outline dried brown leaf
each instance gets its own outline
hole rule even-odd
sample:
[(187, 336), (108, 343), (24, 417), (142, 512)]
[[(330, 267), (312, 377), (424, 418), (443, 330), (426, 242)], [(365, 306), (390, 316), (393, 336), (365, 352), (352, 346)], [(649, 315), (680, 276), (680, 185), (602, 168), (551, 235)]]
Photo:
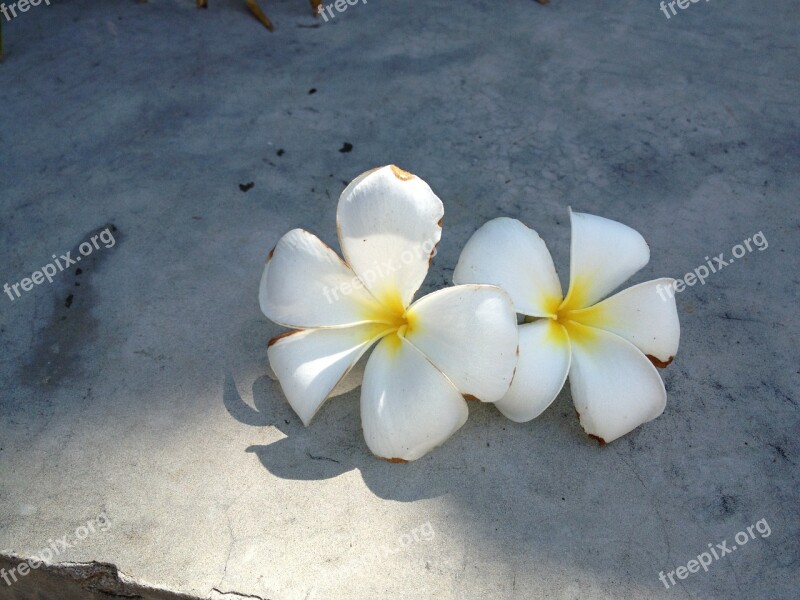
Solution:
[(251, 12), (265, 27), (271, 31), (275, 30), (274, 29), (273, 24), (261, 9), (258, 4), (256, 0), (246, 0), (246, 4)]

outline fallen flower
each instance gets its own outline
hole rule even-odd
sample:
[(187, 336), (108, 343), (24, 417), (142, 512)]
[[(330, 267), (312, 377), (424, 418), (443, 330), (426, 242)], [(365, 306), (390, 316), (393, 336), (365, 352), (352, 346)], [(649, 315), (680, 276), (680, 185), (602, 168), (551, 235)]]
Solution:
[(572, 397), (584, 431), (606, 444), (663, 413), (667, 396), (662, 380), (653, 365), (665, 368), (673, 359), (679, 346), (680, 328), (674, 297), (664, 302), (657, 293), (658, 286), (672, 285), (672, 279), (659, 279), (637, 285), (599, 302), (649, 262), (649, 248), (640, 234), (625, 225), (604, 218), (570, 211), (572, 227), (570, 285), (565, 298), (549, 251), (537, 233), (514, 218), (498, 218), (487, 223), (474, 234), (463, 250), (453, 276), (455, 283), (491, 283), (505, 288), (525, 322), (519, 326), (520, 356), (515, 376), (507, 395), (495, 404), (509, 419), (522, 423), (538, 416), (554, 401), (569, 375)]
[(330, 248), (309, 232), (296, 228), (282, 237), (268, 259), (261, 281), (259, 299), (263, 313), (274, 322), (295, 329), (272, 340), (268, 352), (271, 365), (291, 406), (307, 426), (337, 385), (376, 342), (364, 369), (361, 393), (362, 426), (368, 447), (375, 455), (397, 462), (415, 460), (445, 441), (467, 421), (466, 395), (489, 403), (501, 399), (508, 390), (516, 364), (517, 340), (516, 314), (506, 292), (491, 285), (463, 285), (440, 290), (412, 302), (426, 275), (433, 252), (440, 239), (443, 204), (423, 180), (392, 165), (361, 174), (342, 192), (337, 209), (337, 227), (345, 262)]

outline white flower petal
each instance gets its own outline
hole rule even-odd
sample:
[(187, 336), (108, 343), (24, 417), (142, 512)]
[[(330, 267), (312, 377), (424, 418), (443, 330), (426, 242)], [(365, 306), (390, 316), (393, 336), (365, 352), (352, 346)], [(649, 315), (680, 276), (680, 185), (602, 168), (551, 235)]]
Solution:
[(345, 189), (340, 198), (337, 211), (337, 221), (341, 247), (347, 262), (376, 298), (386, 305), (400, 312), (409, 305), (427, 274), (430, 258), (441, 237), (441, 221), (444, 213), (443, 204), (424, 181), (393, 166), (388, 166), (360, 175)]
[(566, 380), (570, 365), (570, 347), (569, 338), (565, 329), (552, 319), (541, 319), (534, 322), (521, 325), (519, 329), (519, 358), (515, 374), (509, 392), (495, 405), (505, 416), (516, 422), (525, 422), (536, 418), (550, 406), (562, 388)]
[(308, 424), (337, 384), (386, 329), (384, 325), (368, 324), (345, 328), (317, 329), (289, 332), (271, 341), (268, 351), (269, 362), (279, 381), (289, 403), (304, 423)]
[(267, 315), (267, 311), (270, 310), (268, 299), (268, 291), (267, 284), (270, 264), (274, 250), (268, 258), (265, 263), (264, 269), (260, 280), (258, 300), (263, 314)]
[(577, 309), (592, 305), (622, 284), (649, 262), (649, 248), (644, 239), (637, 231), (618, 222), (597, 216), (570, 211), (572, 231), (571, 247), (570, 286), (562, 308)]
[(662, 380), (652, 363), (631, 343), (612, 333), (567, 321), (566, 327), (569, 334), (572, 352), (572, 361), (569, 374), (570, 387), (576, 409), (580, 416), (581, 425), (587, 433), (598, 438), (603, 442), (610, 442), (624, 435), (640, 425), (657, 417), (663, 412), (666, 402), (666, 393)]
[(673, 279), (664, 278), (639, 284), (624, 290), (593, 306), (581, 310), (568, 312), (566, 317), (585, 325), (602, 329), (616, 334), (631, 342), (658, 366), (665, 366), (670, 363), (677, 353), (680, 337), (680, 325), (674, 295), (672, 291)]
[(259, 300), (262, 311), (271, 320), (286, 327), (302, 329), (307, 328), (345, 326), (374, 321), (385, 320), (386, 309), (378, 303), (364, 287), (354, 273), (333, 251), (314, 235), (301, 229), (295, 229), (284, 235), (279, 241), (266, 265), (260, 285)]
[(439, 290), (418, 300), (407, 311), (408, 328), (405, 333), (406, 338), (449, 378), (460, 392), (486, 402), (498, 401), (507, 391), (512, 379), (517, 359), (518, 334), (515, 311), (508, 295), (498, 287), (482, 285), (464, 285)]
[(358, 361), (345, 375), (337, 384), (327, 397), (330, 398), (345, 394), (361, 386), (368, 356), (366, 352)]
[(563, 298), (562, 289), (550, 254), (544, 242), (536, 232), (515, 219), (501, 217), (488, 222), (475, 232), (463, 249), (453, 275), (453, 280), (456, 284), (479, 283), (497, 285), (506, 290), (511, 297), (517, 312), (531, 316), (543, 317), (555, 314)]
[(362, 424), (367, 445), (375, 455), (387, 459), (416, 460), (445, 441), (467, 421), (468, 410), (465, 400), (442, 373), (408, 342), (392, 333), (377, 345), (368, 361), (362, 386), (361, 406)]

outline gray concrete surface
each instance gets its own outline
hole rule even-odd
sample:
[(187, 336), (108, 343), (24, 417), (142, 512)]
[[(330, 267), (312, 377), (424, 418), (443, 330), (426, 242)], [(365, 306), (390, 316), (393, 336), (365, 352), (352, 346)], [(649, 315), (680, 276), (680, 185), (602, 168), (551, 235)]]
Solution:
[[(270, 35), (234, 0), (198, 12), (190, 0), (94, 3), (80, 0), (36, 6), (3, 27), (7, 55), (0, 67), (0, 198), (2, 209), (0, 284), (16, 282), (113, 223), (116, 243), (14, 300), (0, 295), (0, 565), (10, 566), (65, 537), (77, 543), (53, 557), (61, 567), (9, 587), (0, 579), (0, 598), (115, 597), (161, 588), (200, 598), (336, 599), (341, 598), (546, 598), (791, 599), (800, 587), (798, 452), (798, 193), (800, 158), (798, 4), (792, 0), (699, 2), (667, 21), (655, 0), (535, 3), (529, 0), (397, 2), (369, 0), (316, 27), (304, 0), (264, 3), (278, 29)], [(256, 293), (263, 261), (281, 233), (303, 226), (335, 246), (335, 202), (346, 181), (370, 167), (394, 162), (426, 179), (445, 202), (444, 238), (423, 291), (448, 284), (462, 244), (487, 219), (504, 214), (525, 220), (548, 241), (563, 279), (567, 274), (569, 235), (567, 206), (623, 221), (642, 232), (652, 248), (652, 262), (631, 281), (684, 274), (760, 231), (770, 243), (678, 295), (683, 341), (676, 361), (663, 373), (670, 397), (664, 416), (602, 449), (581, 433), (567, 388), (540, 419), (518, 426), (489, 406), (471, 405), (470, 421), (447, 445), (416, 463), (399, 467), (371, 458), (360, 433), (357, 391), (329, 403), (306, 430), (266, 374), (266, 340), (277, 331), (259, 312)], [(666, 590), (658, 572), (670, 571), (764, 518), (772, 535), (754, 540)], [(77, 538), (103, 512), (113, 526)], [(408, 533), (434, 531), (395, 552)]]

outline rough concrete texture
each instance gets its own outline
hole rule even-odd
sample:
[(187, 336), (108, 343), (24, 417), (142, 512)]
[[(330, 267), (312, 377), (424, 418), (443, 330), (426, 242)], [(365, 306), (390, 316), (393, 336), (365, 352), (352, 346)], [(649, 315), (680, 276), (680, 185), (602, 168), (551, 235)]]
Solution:
[[(147, 597), (154, 586), (202, 598), (336, 599), (341, 598), (609, 598), (796, 599), (800, 580), (798, 456), (798, 191), (800, 160), (798, 16), (795, 0), (698, 2), (667, 21), (655, 0), (554, 1), (546, 8), (528, 0), (380, 1), (352, 6), (328, 23), (315, 22), (304, 0), (264, 4), (278, 29), (270, 35), (236, 2), (214, 2), (202, 12), (189, 0), (97, 3), (79, 0), (35, 7), (4, 26), (6, 60), (0, 65), (2, 244), (0, 283), (15, 283), (113, 223), (116, 241), (15, 300), (0, 295), (0, 547), (6, 568), (65, 537), (75, 543), (50, 561), (64, 566), (9, 587), (0, 579), (0, 598)], [(443, 242), (422, 292), (447, 285), (465, 239), (487, 219), (505, 214), (528, 222), (548, 241), (563, 280), (568, 275), (568, 206), (628, 223), (648, 239), (653, 258), (631, 282), (684, 274), (761, 231), (768, 243), (678, 295), (683, 342), (675, 363), (663, 372), (670, 399), (664, 415), (605, 448), (587, 439), (576, 420), (568, 387), (541, 418), (521, 426), (505, 419), (492, 407), (472, 403), (469, 423), (443, 447), (415, 463), (395, 466), (371, 457), (361, 436), (357, 390), (328, 403), (306, 430), (266, 374), (266, 341), (279, 330), (260, 314), (256, 294), (264, 258), (282, 233), (303, 226), (336, 247), (335, 202), (345, 183), (370, 167), (393, 162), (425, 178), (445, 202)], [(668, 589), (657, 578), (724, 540), (738, 549)], [(734, 536), (763, 518), (772, 533), (737, 546)], [(103, 590), (69, 566), (82, 562), (100, 568)], [(84, 536), (80, 528), (104, 512), (113, 526)]]

